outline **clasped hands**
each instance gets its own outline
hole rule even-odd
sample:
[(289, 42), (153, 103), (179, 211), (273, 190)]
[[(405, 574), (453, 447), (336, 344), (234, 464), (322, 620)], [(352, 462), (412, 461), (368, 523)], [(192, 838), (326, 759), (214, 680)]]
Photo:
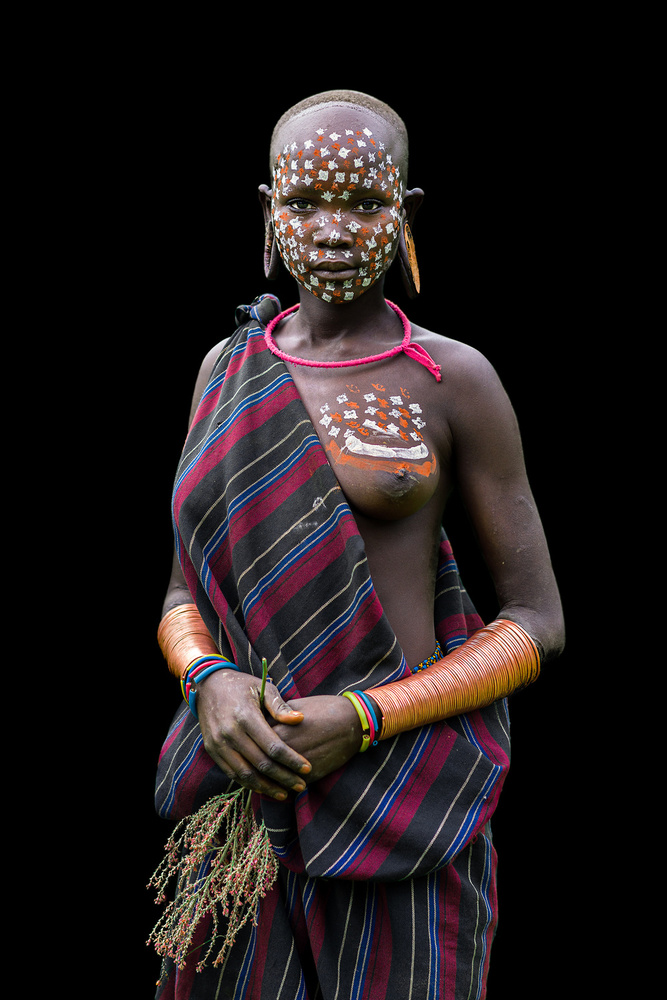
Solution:
[(266, 684), (264, 704), (260, 705), (260, 681), (255, 677), (232, 670), (220, 670), (210, 675), (198, 686), (197, 709), (205, 749), (226, 776), (243, 786), (279, 800), (285, 800), (290, 792), (302, 792), (307, 785), (338, 769), (359, 751), (362, 735), (361, 724), (354, 708), (347, 698), (335, 696), (313, 696), (285, 702), (273, 684)]

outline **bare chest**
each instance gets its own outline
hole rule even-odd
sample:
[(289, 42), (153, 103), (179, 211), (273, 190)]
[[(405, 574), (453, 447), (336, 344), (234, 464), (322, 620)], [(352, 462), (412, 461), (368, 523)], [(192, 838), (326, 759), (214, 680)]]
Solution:
[(413, 362), (404, 363), (404, 359), (393, 359), (387, 363), (340, 369), (304, 369), (290, 364), (290, 370), (307, 411), (348, 502), (366, 516), (383, 520), (393, 520), (408, 516), (423, 508), (443, 486), (443, 453), (436, 393), (423, 376), (427, 373)]

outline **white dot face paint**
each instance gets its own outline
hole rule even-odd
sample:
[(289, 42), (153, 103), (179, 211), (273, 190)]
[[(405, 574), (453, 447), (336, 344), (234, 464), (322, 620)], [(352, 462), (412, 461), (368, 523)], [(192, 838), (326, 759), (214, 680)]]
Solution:
[(364, 122), (363, 115), (337, 109), (336, 126), (317, 126), (309, 115), (297, 117), (289, 126), (294, 139), (285, 143), (274, 164), (272, 184), (272, 214), (275, 237), (282, 259), (291, 273), (304, 288), (325, 302), (344, 303), (357, 299), (386, 272), (396, 253), (404, 192), (400, 169), (382, 132), (379, 120)]

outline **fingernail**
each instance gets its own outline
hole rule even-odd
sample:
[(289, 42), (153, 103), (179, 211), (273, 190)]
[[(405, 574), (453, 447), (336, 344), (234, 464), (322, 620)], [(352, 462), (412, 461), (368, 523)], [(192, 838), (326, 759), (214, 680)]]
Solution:
[(285, 800), (287, 797), (287, 792), (283, 791), (279, 791), (275, 793), (274, 794), (274, 798), (278, 799), (279, 800)]

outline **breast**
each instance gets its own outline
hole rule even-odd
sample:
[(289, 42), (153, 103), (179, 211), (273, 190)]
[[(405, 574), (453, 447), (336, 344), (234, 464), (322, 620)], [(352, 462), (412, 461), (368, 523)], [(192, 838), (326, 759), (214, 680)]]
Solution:
[(302, 382), (302, 397), (342, 489), (350, 505), (369, 517), (392, 520), (412, 515), (430, 500), (438, 487), (439, 469), (434, 450), (428, 438), (425, 408), (419, 392), (397, 380), (395, 384), (370, 378), (353, 383), (339, 377), (336, 381), (320, 379), (316, 384)]
[(423, 440), (417, 444), (405, 445), (386, 435), (375, 434), (365, 437), (350, 433), (340, 445), (334, 439), (324, 443), (329, 460), (349, 503), (367, 516), (385, 520), (392, 520), (412, 515), (431, 499), (438, 485), (438, 465), (435, 455)]
[[(344, 433), (332, 436), (320, 434), (331, 465), (350, 504), (369, 517), (391, 520), (412, 515), (431, 499), (438, 485), (438, 464), (434, 453), (427, 443), (421, 430), (412, 436), (391, 420), (380, 425), (374, 413), (372, 418), (351, 420)], [(407, 428), (411, 425), (403, 418), (402, 422)]]

